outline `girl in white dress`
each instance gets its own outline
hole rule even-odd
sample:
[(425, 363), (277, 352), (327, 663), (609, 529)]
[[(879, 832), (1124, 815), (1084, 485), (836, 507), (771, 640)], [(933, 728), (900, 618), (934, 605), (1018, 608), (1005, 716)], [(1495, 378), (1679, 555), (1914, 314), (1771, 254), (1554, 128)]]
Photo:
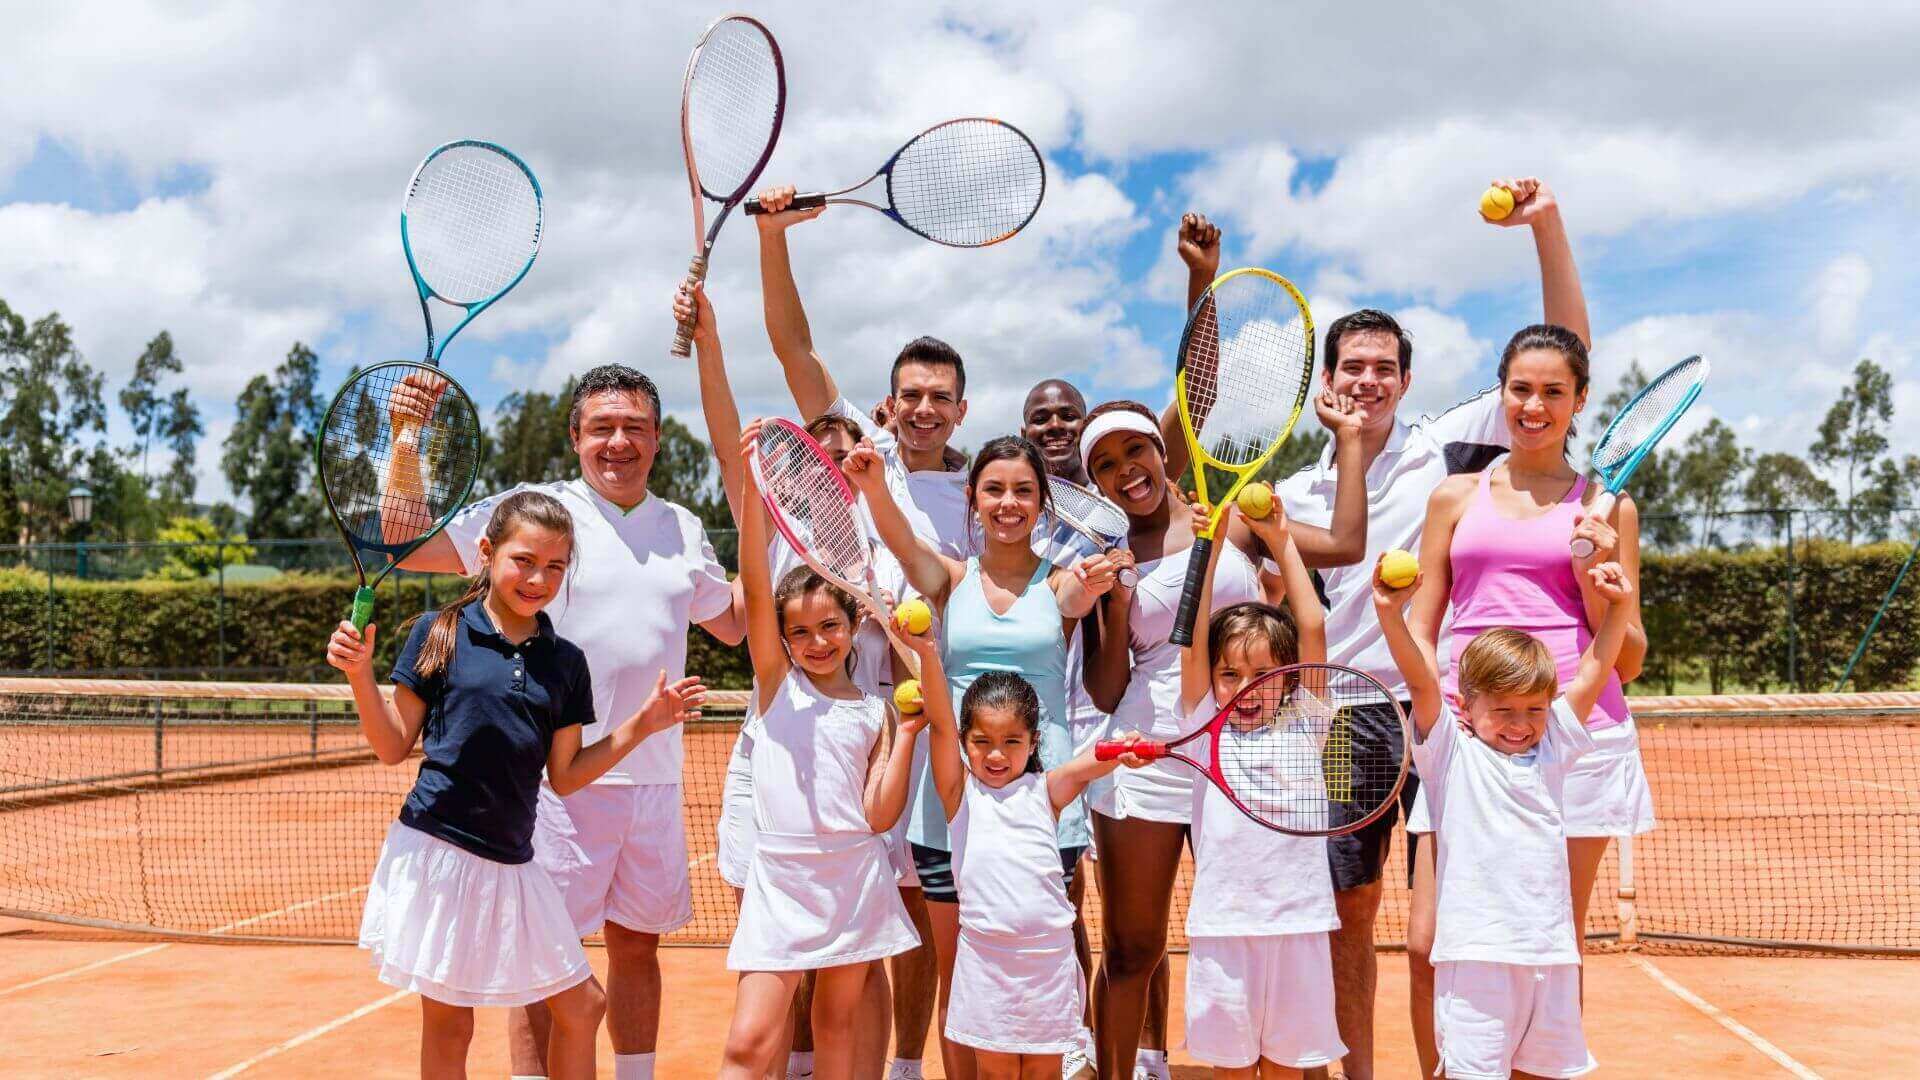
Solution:
[(1072, 938), (1073, 908), (1068, 900), (1055, 838), (1060, 813), (1093, 781), (1123, 764), (1135, 768), (1144, 763), (1130, 753), (1114, 761), (1097, 761), (1092, 748), (1051, 771), (1042, 772), (1037, 751), (1041, 721), (1040, 699), (1033, 687), (1017, 674), (996, 671), (980, 674), (966, 690), (956, 729), (946, 682), (927, 678), (922, 684), (933, 733), (929, 754), (933, 783), (948, 820), (960, 925), (944, 1036), (974, 1050), (979, 1080), (1060, 1076), (1062, 1055), (1078, 1046), (1083, 1007), (1081, 973)]
[[(1246, 818), (1209, 782), (1193, 784), (1190, 836), (1195, 855), (1195, 876), (1186, 927), (1190, 944), (1185, 1002), (1187, 1049), (1223, 1080), (1292, 1080), (1345, 1054), (1335, 1017), (1330, 932), (1338, 927), (1326, 839), (1282, 835)], [(1290, 538), (1284, 513), (1277, 503), (1267, 519), (1247, 521), (1266, 548), (1277, 551), (1286, 593), (1286, 611), (1264, 603), (1239, 603), (1213, 612), (1211, 584), (1222, 546), (1214, 547), (1195, 621), (1206, 629), (1182, 653), (1180, 704), (1187, 732), (1206, 724), (1248, 684), (1271, 671), (1295, 663), (1323, 663), (1326, 657), (1325, 615), (1304, 562)], [(1298, 739), (1310, 736), (1282, 728), (1260, 728), (1239, 737), (1265, 739)], [(1295, 687), (1292, 702), (1332, 713), (1307, 687)], [(1197, 526), (1207, 509), (1193, 506)], [(1226, 522), (1240, 515), (1229, 507)]]
[[(728, 967), (742, 973), (721, 1075), (739, 1080), (764, 1074), (784, 1043), (789, 1009), (803, 971), (817, 971), (813, 1014), (815, 1075), (827, 1080), (852, 1077), (854, 1061), (854, 1017), (871, 962), (911, 950), (920, 943), (899, 897), (883, 836), (905, 808), (911, 771), (913, 736), (926, 721), (910, 717), (890, 748), (890, 704), (861, 690), (853, 676), (853, 645), (861, 616), (852, 598), (802, 565), (787, 572), (775, 588), (767, 556), (770, 527), (749, 471), (740, 500), (741, 579), (748, 611), (748, 642), (756, 679), (751, 718), (753, 800), (757, 838), (745, 883), (740, 918), (728, 955)], [(758, 440), (758, 423), (741, 435), (743, 454)]]

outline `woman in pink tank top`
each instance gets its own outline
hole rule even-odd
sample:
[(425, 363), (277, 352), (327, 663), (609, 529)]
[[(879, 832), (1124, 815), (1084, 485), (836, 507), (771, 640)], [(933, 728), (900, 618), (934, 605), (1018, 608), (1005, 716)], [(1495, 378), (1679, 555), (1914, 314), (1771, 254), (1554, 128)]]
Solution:
[[(1510, 454), (1480, 474), (1451, 477), (1431, 496), (1419, 556), (1424, 577), (1408, 617), (1414, 636), (1437, 650), (1447, 692), (1455, 692), (1458, 656), (1477, 632), (1496, 627), (1520, 628), (1543, 641), (1557, 659), (1562, 684), (1570, 680), (1606, 606), (1585, 571), (1601, 562), (1618, 561), (1636, 584), (1634, 617), (1614, 675), (1586, 722), (1598, 749), (1582, 758), (1566, 782), (1564, 809), (1576, 926), (1584, 928), (1591, 892), (1610, 839), (1652, 829), (1652, 804), (1622, 683), (1639, 675), (1647, 643), (1638, 610), (1639, 553), (1637, 511), (1624, 494), (1610, 517), (1587, 517), (1585, 510), (1597, 492), (1567, 459), (1574, 420), (1585, 404), (1589, 381), (1587, 346), (1577, 334), (1558, 326), (1535, 325), (1518, 332), (1503, 351), (1499, 371), (1505, 416), (1513, 442)], [(1424, 1062), (1430, 1060), (1432, 969), (1426, 959), (1433, 935), (1433, 843), (1418, 845), (1409, 945), (1416, 1023)], [(1594, 543), (1591, 556), (1576, 560), (1569, 549), (1576, 535)], [(1410, 832), (1431, 831), (1419, 804), (1408, 823)], [(1438, 653), (1443, 627), (1450, 623), (1451, 648)]]

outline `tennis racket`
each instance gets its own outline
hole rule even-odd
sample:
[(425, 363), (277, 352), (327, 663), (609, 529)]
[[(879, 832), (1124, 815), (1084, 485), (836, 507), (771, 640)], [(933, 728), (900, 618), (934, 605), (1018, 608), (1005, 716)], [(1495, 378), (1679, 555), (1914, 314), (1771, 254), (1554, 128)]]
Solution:
[(873, 546), (856, 510), (857, 496), (829, 455), (803, 428), (787, 420), (776, 418), (763, 421), (749, 464), (771, 521), (806, 565), (838, 587), (845, 590), (874, 612), (895, 650), (917, 677), (919, 668), (917, 658), (898, 635), (873, 575)]
[[(1605, 487), (1586, 511), (1587, 516), (1607, 517), (1612, 513), (1619, 493), (1623, 490), (1634, 472), (1701, 394), (1711, 366), (1708, 361), (1693, 355), (1667, 369), (1645, 386), (1608, 425), (1593, 449), (1591, 457), (1592, 468)], [(1571, 546), (1573, 556), (1584, 559), (1593, 555), (1594, 547), (1586, 537), (1575, 537)]]
[[(1048, 478), (1052, 505), (1052, 516), (1070, 530), (1096, 546), (1096, 550), (1105, 553), (1115, 550), (1128, 536), (1129, 522), (1123, 510), (1095, 491), (1051, 474)], [(1131, 589), (1137, 584), (1138, 574), (1132, 567), (1119, 570), (1117, 577), (1122, 586)]]
[(1394, 807), (1408, 770), (1406, 717), (1395, 697), (1379, 682), (1363, 672), (1330, 664), (1298, 664), (1276, 669), (1246, 685), (1210, 722), (1172, 742), (1103, 740), (1096, 744), (1096, 757), (1110, 761), (1130, 751), (1150, 760), (1171, 758), (1199, 770), (1247, 817), (1273, 830), (1298, 836), (1337, 836), (1359, 831)]
[[(1195, 485), (1201, 501), (1213, 506), (1206, 528), (1195, 539), (1170, 641), (1182, 647), (1191, 643), (1200, 590), (1216, 531), (1227, 506), (1285, 442), (1302, 411), (1312, 377), (1315, 333), (1306, 300), (1288, 280), (1263, 269), (1236, 269), (1215, 280), (1197, 302), (1184, 329), (1176, 371), (1175, 390), (1179, 418), (1191, 452)], [(1230, 482), (1218, 499), (1211, 498), (1207, 476), (1209, 466), (1228, 475)]]
[[(324, 500), (345, 540), (360, 581), (349, 616), (354, 628), (363, 630), (373, 613), (374, 588), (401, 562), (440, 531), (465, 502), (476, 477), (480, 455), (480, 426), (475, 408), (464, 389), (436, 367), (405, 361), (379, 364), (354, 374), (336, 395), (326, 412), (317, 446), (318, 471)], [(378, 570), (369, 578), (370, 564)]]
[[(952, 247), (983, 247), (1008, 239), (1029, 224), (1039, 209), (1045, 191), (1045, 169), (1039, 152), (1023, 132), (1009, 124), (990, 118), (960, 118), (933, 126), (903, 145), (871, 178), (835, 192), (797, 194), (786, 209), (809, 209), (839, 202), (873, 208), (924, 239)], [(884, 177), (885, 205), (846, 196)], [(747, 201), (746, 212), (752, 216), (766, 212), (756, 199)]]
[[(437, 365), (448, 344), (470, 321), (518, 284), (537, 257), (542, 231), (542, 194), (537, 180), (522, 159), (492, 143), (464, 139), (438, 147), (418, 166), (409, 182), (401, 216), (401, 237), (426, 324), (426, 362)], [(461, 320), (436, 344), (430, 298), (463, 309)]]
[[(683, 81), (681, 122), (684, 156), (692, 197), (695, 252), (689, 268), (689, 283), (705, 281), (710, 253), (722, 225), (760, 175), (776, 144), (783, 118), (786, 93), (782, 55), (770, 32), (759, 21), (740, 14), (718, 19), (701, 35), (690, 57)], [(681, 323), (673, 340), (672, 355), (683, 357), (690, 355), (693, 326)], [(705, 199), (720, 203), (719, 214), (707, 225)]]

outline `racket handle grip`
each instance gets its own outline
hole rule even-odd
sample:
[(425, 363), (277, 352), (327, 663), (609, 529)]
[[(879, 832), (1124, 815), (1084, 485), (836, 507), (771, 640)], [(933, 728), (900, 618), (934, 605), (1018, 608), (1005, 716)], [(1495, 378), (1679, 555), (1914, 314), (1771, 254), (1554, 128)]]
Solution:
[[(803, 210), (819, 208), (827, 205), (827, 195), (823, 193), (796, 194), (785, 210)], [(760, 216), (770, 213), (761, 204), (757, 196), (749, 199), (742, 204), (746, 214), (750, 216)]]
[(1148, 740), (1135, 742), (1113, 739), (1106, 739), (1097, 741), (1095, 748), (1095, 759), (1102, 762), (1113, 761), (1128, 753), (1132, 753), (1150, 761), (1162, 758), (1168, 753), (1168, 746), (1163, 742)]
[[(670, 353), (676, 357), (684, 358), (690, 355), (694, 328), (694, 322), (683, 322), (678, 325)], [(708, 260), (703, 252), (694, 256), (689, 267), (687, 282), (697, 284), (703, 282), (707, 274)]]
[(1130, 590), (1136, 588), (1139, 580), (1137, 571), (1132, 567), (1121, 569), (1116, 576), (1118, 584)]
[[(1609, 491), (1602, 491), (1584, 513), (1585, 517), (1598, 517), (1605, 518), (1611, 516), (1617, 501), (1615, 494)], [(1595, 548), (1591, 541), (1584, 537), (1575, 537), (1571, 544), (1572, 555), (1579, 559), (1586, 559), (1593, 555)]]
[(1192, 643), (1195, 622), (1200, 596), (1212, 550), (1214, 537), (1195, 537), (1190, 550), (1187, 572), (1176, 616), (1175, 624), (1169, 639), (1171, 643), (1184, 647)]
[(356, 589), (350, 613), (350, 622), (356, 631), (363, 631), (372, 618), (374, 606), (374, 592), (372, 588), (364, 585)]

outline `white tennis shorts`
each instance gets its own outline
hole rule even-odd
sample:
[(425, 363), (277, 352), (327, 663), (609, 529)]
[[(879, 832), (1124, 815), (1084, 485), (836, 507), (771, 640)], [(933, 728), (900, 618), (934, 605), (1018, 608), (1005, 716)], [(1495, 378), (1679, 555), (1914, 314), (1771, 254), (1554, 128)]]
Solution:
[(688, 924), (693, 915), (681, 785), (592, 785), (562, 799), (543, 783), (539, 793), (534, 843), (535, 857), (559, 889), (578, 932), (583, 936), (598, 931), (608, 921), (639, 933), (666, 934)]
[(1598, 1067), (1585, 1042), (1581, 1019), (1580, 966), (1575, 964), (1540, 966), (1467, 961), (1436, 962), (1434, 1010), (1436, 1040), (1446, 1075), (1451, 1080), (1504, 1080), (1516, 1070), (1544, 1077), (1578, 1077)]
[(1320, 932), (1252, 937), (1197, 936), (1190, 939), (1185, 1006), (1187, 1050), (1199, 1061), (1221, 1068), (1248, 1068), (1263, 1059), (1286, 1067), (1306, 1069), (1329, 1065), (1347, 1052), (1339, 1036), (1334, 1009), (1334, 990), (1328, 933)]

